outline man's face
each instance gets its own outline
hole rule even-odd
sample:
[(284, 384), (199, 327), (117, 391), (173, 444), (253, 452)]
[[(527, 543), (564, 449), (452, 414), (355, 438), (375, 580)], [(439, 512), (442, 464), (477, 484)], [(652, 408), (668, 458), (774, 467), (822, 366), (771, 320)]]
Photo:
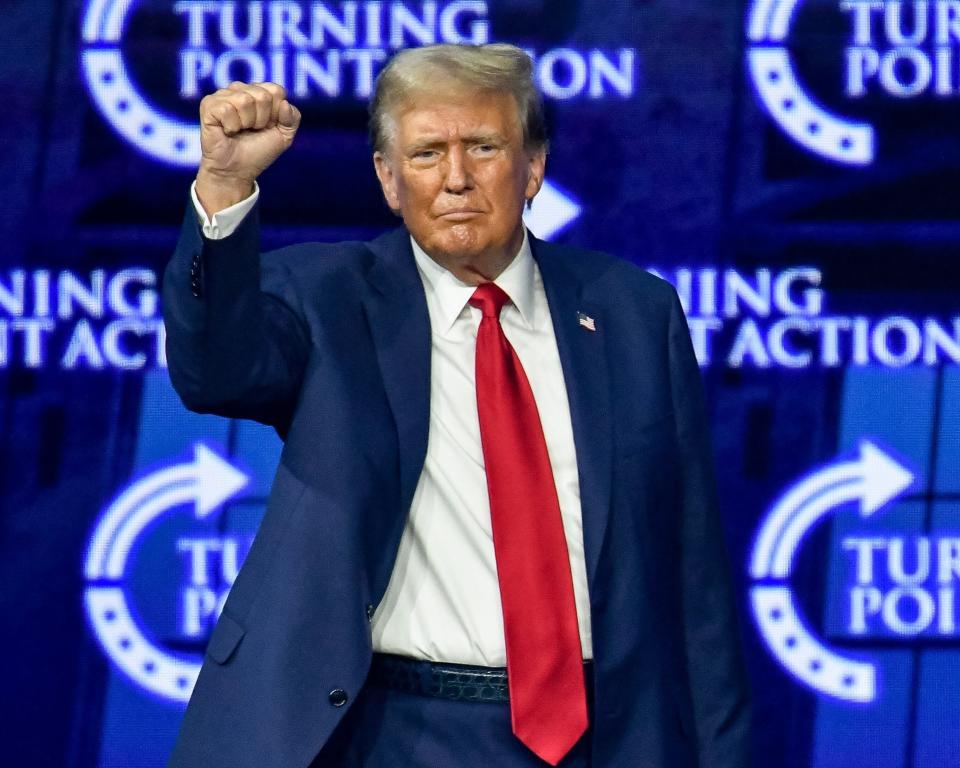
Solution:
[(538, 192), (544, 176), (545, 152), (525, 150), (515, 101), (509, 93), (473, 93), (456, 98), (421, 96), (413, 103), (397, 109), (392, 116), (395, 129), (386, 153), (374, 153), (375, 168), (390, 208), (399, 210), (411, 235), (429, 255), (467, 283), (476, 283), (492, 279), (509, 263), (523, 242), (522, 215), (524, 202)]

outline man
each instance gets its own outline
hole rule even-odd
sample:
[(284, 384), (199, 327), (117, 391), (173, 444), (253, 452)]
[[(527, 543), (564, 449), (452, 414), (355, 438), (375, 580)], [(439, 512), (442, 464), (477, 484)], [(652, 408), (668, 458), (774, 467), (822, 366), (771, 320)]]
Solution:
[(405, 226), (368, 243), (307, 244), (259, 256), (255, 178), (292, 143), (301, 117), (278, 85), (234, 83), (201, 103), (203, 157), (178, 248), (165, 274), (164, 301), (171, 378), (188, 408), (273, 424), (286, 441), (264, 520), (218, 621), (170, 764), (173, 768), (351, 766), (619, 766), (736, 768), (747, 764), (747, 697), (721, 540), (699, 376), (679, 302), (668, 284), (610, 256), (542, 243), (525, 231), (520, 216), (543, 182), (546, 147), (542, 110), (525, 53), (511, 46), (434, 46), (399, 52), (379, 76), (371, 107), (372, 159), (387, 202)]

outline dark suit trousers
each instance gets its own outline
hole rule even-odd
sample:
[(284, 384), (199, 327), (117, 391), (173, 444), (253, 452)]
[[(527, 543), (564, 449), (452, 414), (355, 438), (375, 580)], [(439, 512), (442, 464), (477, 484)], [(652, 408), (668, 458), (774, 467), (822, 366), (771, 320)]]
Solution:
[[(509, 704), (456, 701), (420, 696), (398, 691), (366, 686), (309, 768), (545, 768), (548, 764), (529, 751), (511, 732)], [(589, 768), (591, 733), (589, 729), (560, 764), (558, 768)]]

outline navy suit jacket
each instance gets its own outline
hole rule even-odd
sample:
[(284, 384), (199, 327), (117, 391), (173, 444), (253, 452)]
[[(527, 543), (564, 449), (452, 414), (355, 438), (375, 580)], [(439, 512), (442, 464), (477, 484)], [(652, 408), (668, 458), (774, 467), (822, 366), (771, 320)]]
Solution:
[[(163, 295), (170, 377), (186, 406), (193, 410), (272, 424), (286, 441), (263, 521), (215, 627), (169, 766), (175, 768), (307, 768), (364, 684), (371, 656), (370, 615), (386, 588), (426, 451), (428, 435), (431, 338), (426, 298), (404, 228), (367, 242), (298, 245), (260, 256), (257, 211), (228, 239), (205, 241), (191, 206), (164, 280)], [(748, 698), (719, 516), (699, 373), (681, 306), (670, 284), (612, 256), (530, 239), (542, 274), (568, 393), (579, 473), (594, 652), (594, 767), (742, 768), (748, 763)], [(579, 324), (578, 311), (596, 319), (594, 333)], [(347, 705), (331, 690), (346, 691)]]

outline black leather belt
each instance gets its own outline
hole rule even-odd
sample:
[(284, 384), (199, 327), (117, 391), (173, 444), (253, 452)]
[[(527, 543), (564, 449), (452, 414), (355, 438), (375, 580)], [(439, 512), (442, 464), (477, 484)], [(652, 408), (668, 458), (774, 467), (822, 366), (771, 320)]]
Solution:
[[(374, 653), (368, 680), (370, 685), (416, 695), (463, 701), (490, 703), (509, 703), (509, 695), (506, 669), (501, 667), (488, 667), (425, 661), (390, 654)], [(592, 698), (592, 662), (584, 661), (584, 670), (588, 699)]]

